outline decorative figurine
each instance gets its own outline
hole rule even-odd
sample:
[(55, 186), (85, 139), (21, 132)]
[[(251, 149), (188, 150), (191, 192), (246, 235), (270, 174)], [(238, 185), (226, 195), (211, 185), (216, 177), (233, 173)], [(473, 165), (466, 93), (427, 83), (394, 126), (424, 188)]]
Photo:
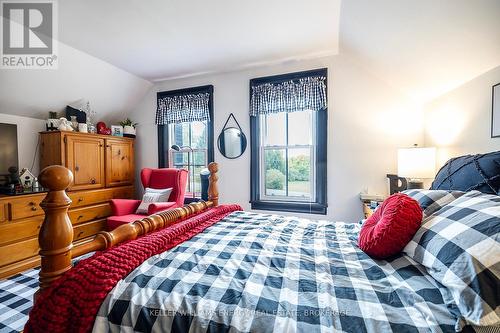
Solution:
[(23, 168), (19, 176), (22, 182), (22, 184), (26, 192), (27, 191), (28, 192), (32, 190), (33, 182), (35, 178), (33, 174), (26, 168)]
[(64, 117), (63, 117), (59, 119), (59, 124), (58, 129), (62, 131), (73, 131), (73, 128), (70, 122)]

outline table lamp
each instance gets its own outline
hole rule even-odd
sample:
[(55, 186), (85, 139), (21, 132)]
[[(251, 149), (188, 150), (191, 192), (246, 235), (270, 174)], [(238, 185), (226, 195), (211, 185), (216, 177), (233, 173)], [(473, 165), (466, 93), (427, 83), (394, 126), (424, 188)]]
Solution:
[(398, 176), (401, 177), (408, 178), (408, 189), (423, 189), (423, 179), (431, 179), (435, 177), (436, 155), (436, 148), (426, 148), (415, 146), (411, 148), (404, 148), (398, 149)]

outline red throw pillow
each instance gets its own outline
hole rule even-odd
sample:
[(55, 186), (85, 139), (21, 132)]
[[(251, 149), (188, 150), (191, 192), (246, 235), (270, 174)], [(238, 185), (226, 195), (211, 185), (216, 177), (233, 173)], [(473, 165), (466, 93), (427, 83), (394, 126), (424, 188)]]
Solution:
[(398, 253), (407, 245), (421, 225), (423, 216), (422, 211), (417, 201), (404, 194), (398, 193), (386, 199), (382, 204), (364, 224), (360, 231), (358, 239), (358, 244), (359, 248), (369, 255), (375, 258), (381, 259), (389, 257)]

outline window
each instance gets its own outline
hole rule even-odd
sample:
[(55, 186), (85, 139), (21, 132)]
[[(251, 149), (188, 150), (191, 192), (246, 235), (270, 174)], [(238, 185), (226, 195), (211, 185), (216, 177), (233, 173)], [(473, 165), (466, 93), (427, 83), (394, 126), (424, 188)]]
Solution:
[[(291, 104), (304, 106), (303, 107), (266, 111), (251, 116), (251, 152), (252, 156), (251, 167), (251, 199), (252, 209), (258, 209), (309, 213), (326, 214), (327, 203), (326, 195), (327, 113), (325, 102), (325, 109), (308, 108), (308, 103), (300, 104), (300, 99), (308, 94), (302, 96), (296, 96), (298, 101)], [(254, 87), (267, 84), (286, 84), (292, 82), (299, 82), (301, 78), (312, 77), (324, 77), (324, 90), (326, 95), (326, 83), (327, 69), (316, 70), (250, 80), (251, 99), (256, 99)], [(277, 101), (267, 98), (261, 98), (266, 103), (273, 103)], [(276, 92), (267, 96), (276, 96)]]
[[(176, 118), (174, 123), (171, 117), (166, 117), (170, 120), (164, 121), (165, 124), (158, 124), (158, 143), (159, 167), (186, 168), (189, 172), (186, 197), (195, 197), (199, 198), (201, 195), (201, 180), (199, 176), (201, 170), (214, 160), (213, 141), (213, 86), (198, 87), (173, 91), (161, 92), (157, 95), (159, 101), (163, 98), (194, 95), (199, 94), (208, 93), (208, 115), (206, 120), (200, 119), (204, 117), (192, 116)], [(186, 113), (191, 113), (185, 102), (180, 111), (173, 107), (169, 109), (173, 112)], [(176, 145), (181, 149), (178, 151), (172, 149), (172, 145)]]
[[(201, 180), (199, 176), (201, 170), (208, 165), (208, 121), (199, 122), (197, 121), (188, 123), (172, 124), (167, 125), (169, 135), (168, 146), (168, 168), (184, 168), (190, 171), (188, 186), (187, 187), (188, 196), (201, 197)], [(170, 147), (177, 144), (182, 150), (176, 151)]]
[(270, 200), (303, 201), (311, 201), (315, 200), (314, 166), (315, 162), (314, 158), (315, 132), (312, 125), (316, 116), (315, 112), (309, 110), (302, 112), (269, 114), (260, 116), (260, 121), (263, 125), (261, 132), (261, 155), (260, 174), (263, 175), (262, 180), (260, 197)]

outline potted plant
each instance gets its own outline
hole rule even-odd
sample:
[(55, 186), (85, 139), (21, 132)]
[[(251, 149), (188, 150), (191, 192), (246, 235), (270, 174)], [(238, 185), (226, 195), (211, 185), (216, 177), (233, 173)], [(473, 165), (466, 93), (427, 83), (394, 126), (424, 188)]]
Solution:
[(136, 135), (136, 127), (138, 124), (139, 123), (134, 123), (128, 118), (124, 119), (126, 120), (120, 122), (120, 124), (123, 128), (123, 135), (126, 137), (135, 137)]

